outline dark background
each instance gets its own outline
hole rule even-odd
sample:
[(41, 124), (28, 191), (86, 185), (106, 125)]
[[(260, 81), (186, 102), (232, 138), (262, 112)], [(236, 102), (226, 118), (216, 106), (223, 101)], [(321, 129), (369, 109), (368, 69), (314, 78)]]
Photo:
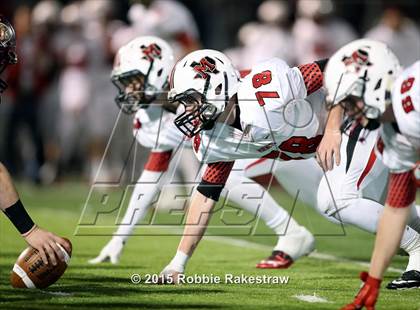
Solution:
[[(223, 49), (233, 45), (236, 41), (237, 29), (246, 22), (256, 20), (256, 11), (258, 7), (263, 1), (259, 0), (179, 0), (189, 8), (193, 15), (199, 28), (201, 40), (205, 47), (217, 49)], [(360, 35), (377, 22), (383, 9), (388, 6), (397, 6), (401, 8), (406, 15), (410, 17), (418, 23), (420, 19), (420, 1), (416, 0), (333, 0), (335, 7), (335, 16), (342, 17), (350, 23)], [(40, 1), (35, 0), (16, 0), (12, 1), (2, 1), (0, 5), (0, 12), (7, 17), (11, 17), (15, 8), (20, 5), (25, 4), (32, 6)], [(116, 3), (115, 17), (121, 20), (126, 20), (126, 13), (130, 5), (137, 1), (127, 0), (118, 0)], [(288, 0), (292, 11), (290, 22), (294, 21), (296, 0)], [(74, 1), (69, 0), (61, 0), (61, 4), (67, 4)]]

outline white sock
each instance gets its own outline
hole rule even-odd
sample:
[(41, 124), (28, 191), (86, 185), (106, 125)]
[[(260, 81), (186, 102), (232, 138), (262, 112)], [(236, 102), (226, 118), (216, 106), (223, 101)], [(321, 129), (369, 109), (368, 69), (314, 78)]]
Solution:
[(406, 271), (412, 270), (416, 270), (420, 271), (420, 235), (415, 231), (411, 228), (407, 226), (405, 229), (401, 242), (400, 247), (406, 251), (410, 255), (409, 260)]
[(285, 235), (287, 224), (290, 217), (288, 213), (283, 208), (279, 206), (269, 193), (260, 185), (252, 180), (242, 176), (233, 175), (229, 177), (228, 181), (225, 186), (227, 198), (241, 208), (256, 216), (257, 220), (260, 216), (263, 219), (267, 226), (274, 230), (279, 235)]
[[(273, 250), (285, 252), (295, 259), (304, 254), (307, 248), (312, 248), (308, 243), (312, 243), (314, 239), (306, 238), (310, 233), (305, 231), (305, 228), (301, 226), (280, 206), (276, 202), (268, 192), (259, 184), (243, 176), (230, 176), (227, 183), (228, 195), (228, 199), (236, 204), (243, 209), (262, 218), (267, 226), (273, 230), (278, 237), (278, 241)], [(302, 244), (304, 240), (306, 243)]]
[(419, 233), (420, 233), (420, 206), (418, 205), (413, 205), (411, 208), (410, 216), (409, 216), (407, 225), (413, 229)]
[(180, 273), (184, 273), (186, 265), (190, 257), (186, 254), (183, 252), (178, 250), (166, 269), (174, 270), (175, 271)]
[(120, 238), (124, 243), (132, 233), (136, 226), (136, 224), (144, 218), (153, 202), (160, 189), (160, 185), (164, 176), (165, 172), (157, 172), (146, 170), (144, 170), (136, 184), (130, 199), (128, 207), (120, 224), (117, 231), (114, 234), (114, 238)]

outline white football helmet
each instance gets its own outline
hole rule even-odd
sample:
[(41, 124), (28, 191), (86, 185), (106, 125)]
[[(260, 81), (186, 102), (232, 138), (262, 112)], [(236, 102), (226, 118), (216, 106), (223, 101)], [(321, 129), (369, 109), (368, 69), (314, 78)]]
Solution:
[(222, 53), (215, 50), (205, 49), (192, 52), (179, 61), (175, 66), (172, 72), (170, 79), (171, 88), (168, 97), (170, 101), (181, 103), (187, 110), (177, 117), (174, 121), (179, 130), (189, 137), (193, 136), (204, 129), (211, 129), (216, 119), (224, 110), (231, 97), (237, 92), (239, 80), (239, 74), (232, 64), (230, 59)]
[[(174, 64), (174, 58), (172, 49), (167, 42), (157, 37), (149, 36), (143, 36), (135, 39), (120, 48), (115, 57), (113, 70), (111, 74), (111, 81), (117, 86), (119, 93), (115, 99), (118, 106), (126, 113), (130, 114), (135, 112), (140, 108), (147, 108), (150, 103), (155, 100), (158, 94), (165, 90), (168, 84), (168, 77)], [(133, 88), (133, 84), (139, 86)]]
[(385, 111), (386, 105), (390, 103), (390, 93), (392, 85), (401, 70), (401, 67), (397, 58), (389, 48), (383, 43), (368, 39), (362, 39), (351, 42), (340, 49), (329, 59), (326, 67), (324, 77), (324, 83), (327, 90), (327, 103), (331, 106), (342, 103), (345, 99), (350, 102), (354, 102), (359, 99), (365, 104), (362, 111), (364, 116), (370, 120), (376, 120)]

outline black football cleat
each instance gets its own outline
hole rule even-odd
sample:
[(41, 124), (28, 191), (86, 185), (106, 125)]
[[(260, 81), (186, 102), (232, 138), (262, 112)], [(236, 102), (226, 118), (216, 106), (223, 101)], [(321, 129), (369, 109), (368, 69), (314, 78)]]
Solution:
[(398, 290), (416, 288), (420, 288), (420, 271), (415, 270), (411, 270), (403, 273), (400, 277), (400, 278), (394, 280), (387, 284), (386, 289)]

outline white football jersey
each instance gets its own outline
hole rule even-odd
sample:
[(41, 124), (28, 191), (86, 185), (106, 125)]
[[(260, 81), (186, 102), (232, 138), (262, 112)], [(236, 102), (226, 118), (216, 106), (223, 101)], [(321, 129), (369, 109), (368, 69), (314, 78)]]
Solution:
[[(310, 89), (316, 83), (322, 84), (322, 77), (315, 77), (315, 70), (319, 71), (319, 67), (290, 68), (284, 61), (274, 58), (254, 66), (249, 75), (242, 79), (238, 91), (238, 101), (239, 105), (241, 130), (225, 124), (217, 123), (213, 129), (200, 132), (193, 140), (194, 150), (200, 161), (207, 163), (223, 161), (230, 161), (243, 158), (259, 158), (263, 157), (278, 158), (284, 160), (308, 158), (314, 156), (317, 147), (322, 137), (327, 114), (323, 104), (325, 96), (323, 89), (318, 91), (307, 97), (307, 82), (304, 75), (308, 74), (312, 79)], [(317, 66), (315, 63), (306, 66)]]
[(404, 70), (395, 82), (392, 91), (392, 106), (398, 127), (398, 129), (390, 123), (383, 124), (381, 131), (381, 138), (383, 142), (383, 149), (380, 142), (377, 147), (377, 153), (382, 159), (386, 166), (390, 168), (391, 172), (400, 173), (412, 170), (420, 159), (420, 80), (420, 60), (405, 70)]
[[(160, 106), (151, 104), (147, 109), (139, 109), (135, 115), (134, 119), (133, 134), (139, 143), (145, 147), (150, 148), (156, 151), (166, 151), (178, 148), (186, 139), (180, 131), (176, 127), (174, 123), (174, 119), (176, 115), (167, 111)], [(189, 141), (185, 145), (191, 146)]]

